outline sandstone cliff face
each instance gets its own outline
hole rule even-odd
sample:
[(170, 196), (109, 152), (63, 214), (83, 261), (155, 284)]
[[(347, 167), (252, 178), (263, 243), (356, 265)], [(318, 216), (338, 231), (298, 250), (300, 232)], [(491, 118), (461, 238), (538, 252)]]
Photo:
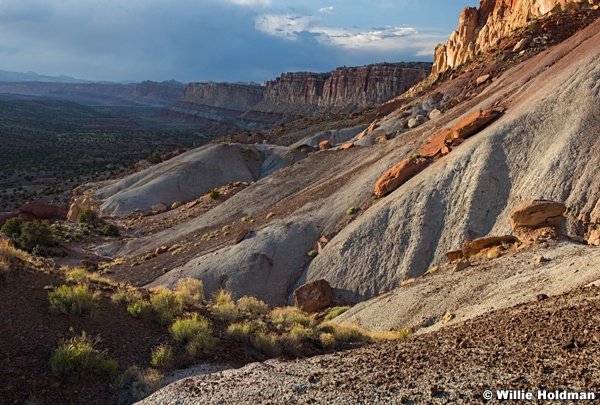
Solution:
[(250, 109), (256, 104), (261, 101), (263, 97), (264, 87), (257, 85), (250, 85), (226, 83), (191, 83), (186, 86), (185, 92), (181, 100), (185, 103), (228, 109), (244, 112)]
[(267, 83), (263, 102), (260, 106), (261, 109), (275, 108), (287, 105), (319, 107), (350, 107), (361, 108), (374, 106), (382, 103), (404, 92), (423, 79), (430, 73), (431, 63), (404, 63), (386, 64), (349, 68), (339, 68), (329, 73), (313, 73), (303, 72), (285, 73), (275, 80)]
[(553, 13), (575, 11), (598, 6), (599, 0), (481, 0), (479, 9), (468, 7), (464, 9), (460, 16), (458, 29), (452, 33), (446, 45), (439, 44), (435, 49), (432, 73), (437, 74), (459, 65), (474, 57), (477, 53), (486, 51), (494, 48), (500, 39), (510, 35), (513, 30), (527, 25), (529, 21)]

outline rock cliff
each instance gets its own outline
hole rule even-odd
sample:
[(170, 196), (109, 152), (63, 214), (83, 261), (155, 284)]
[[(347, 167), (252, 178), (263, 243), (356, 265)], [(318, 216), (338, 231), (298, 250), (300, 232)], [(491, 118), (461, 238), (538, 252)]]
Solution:
[(431, 63), (383, 63), (383, 64), (346, 68), (340, 68), (328, 73), (313, 73), (303, 72), (285, 73), (275, 80), (267, 82), (265, 92), (264, 101), (258, 106), (261, 110), (268, 109), (279, 109), (293, 106), (297, 107), (352, 108), (356, 109), (375, 106), (401, 94), (426, 77), (431, 69)]
[(434, 57), (433, 74), (440, 73), (457, 66), (471, 59), (479, 53), (494, 49), (500, 39), (508, 36), (516, 29), (525, 26), (537, 18), (555, 13), (577, 11), (583, 9), (598, 7), (599, 0), (481, 0), (479, 8), (466, 7), (460, 15), (458, 29), (453, 32), (445, 45), (441, 44), (436, 47)]

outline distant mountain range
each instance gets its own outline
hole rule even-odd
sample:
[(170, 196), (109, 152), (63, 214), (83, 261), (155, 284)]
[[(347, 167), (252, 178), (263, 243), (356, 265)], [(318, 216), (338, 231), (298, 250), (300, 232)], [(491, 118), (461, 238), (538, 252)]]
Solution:
[(5, 82), (21, 82), (25, 81), (44, 82), (71, 83), (88, 83), (92, 82), (88, 80), (78, 79), (68, 76), (63, 75), (57, 76), (53, 76), (41, 75), (37, 73), (30, 71), (26, 73), (9, 71), (0, 70), (0, 81)]

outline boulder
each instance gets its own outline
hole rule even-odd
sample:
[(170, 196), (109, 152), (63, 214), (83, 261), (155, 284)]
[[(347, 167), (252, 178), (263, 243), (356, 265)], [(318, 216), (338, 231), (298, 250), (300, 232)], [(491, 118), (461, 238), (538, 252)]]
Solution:
[(177, 201), (173, 203), (170, 208), (173, 210), (174, 209), (176, 209), (182, 206), (184, 204), (180, 201)]
[(515, 236), (509, 235), (505, 235), (503, 236), (489, 236), (478, 238), (474, 240), (470, 241), (466, 241), (461, 249), (463, 257), (467, 258), (478, 253), (483, 250), (490, 248), (494, 246), (500, 246), (504, 244), (513, 244), (519, 241)]
[(483, 84), (487, 82), (491, 77), (489, 74), (486, 74), (481, 76), (476, 79), (476, 83), (478, 86)]
[(97, 205), (90, 194), (79, 195), (79, 193), (74, 191), (74, 196), (68, 210), (67, 216), (67, 220), (73, 222), (77, 222), (77, 219), (80, 213), (87, 208), (92, 209), (97, 212), (99, 211), (98, 203)]
[(442, 114), (442, 112), (438, 109), (433, 109), (429, 114), (429, 118), (432, 120), (434, 120), (441, 116)]
[(538, 239), (542, 237), (551, 239), (555, 239), (561, 237), (561, 225), (564, 219), (563, 215), (567, 208), (562, 203), (545, 200), (532, 200), (520, 205), (513, 210), (510, 219), (510, 225), (513, 231), (518, 238), (524, 241), (530, 241)]
[(343, 145), (338, 149), (342, 150), (346, 150), (351, 148), (355, 146), (353, 142), (348, 142), (350, 143), (347, 143)]
[(26, 203), (19, 209), (19, 216), (26, 220), (48, 220), (52, 221), (61, 220), (65, 220), (67, 217), (67, 211), (57, 206), (39, 203)]
[(492, 108), (494, 109), (488, 109), (481, 111), (477, 111), (469, 115), (461, 120), (452, 127), (450, 133), (450, 139), (465, 139), (478, 132), (486, 126), (501, 113), (500, 109)]
[(513, 49), (513, 52), (517, 53), (520, 52), (525, 49), (525, 48), (528, 44), (529, 40), (526, 36), (525, 38), (523, 38), (518, 42), (515, 45)]
[(319, 310), (330, 306), (333, 293), (330, 285), (325, 279), (321, 279), (303, 285), (294, 291), (293, 295), (296, 307), (308, 313), (313, 313)]
[(422, 115), (420, 114), (408, 120), (407, 126), (412, 129), (424, 123), (425, 121), (425, 117)]
[(428, 144), (425, 145), (418, 149), (418, 154), (424, 156), (430, 157), (434, 157), (440, 154), (443, 154), (443, 148), (445, 147), (446, 139), (450, 132), (450, 129), (442, 128), (431, 135), (427, 138)]
[(464, 256), (463, 257), (463, 252), (460, 248), (459, 250), (455, 250), (447, 252), (446, 255), (447, 258), (449, 262), (454, 262), (454, 261), (462, 259)]
[(374, 193), (377, 197), (381, 197), (393, 191), (427, 166), (429, 162), (429, 160), (425, 158), (407, 158), (398, 163), (382, 175), (375, 184)]

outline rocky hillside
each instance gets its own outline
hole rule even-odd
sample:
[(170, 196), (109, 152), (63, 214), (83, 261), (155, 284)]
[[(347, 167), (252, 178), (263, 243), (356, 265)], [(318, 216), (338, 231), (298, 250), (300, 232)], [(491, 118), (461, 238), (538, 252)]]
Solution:
[[(519, 28), (533, 24), (537, 19), (564, 12), (572, 12), (580, 10), (598, 10), (599, 0), (574, 1), (570, 0), (481, 0), (479, 8), (469, 7), (465, 8), (461, 14), (457, 30), (453, 32), (448, 41), (445, 45), (439, 45), (435, 48), (433, 74), (440, 73), (474, 59), (477, 54), (496, 49), (500, 40), (512, 34)], [(519, 46), (522, 50), (526, 43), (532, 41), (534, 37), (530, 34), (521, 39), (525, 41)]]

